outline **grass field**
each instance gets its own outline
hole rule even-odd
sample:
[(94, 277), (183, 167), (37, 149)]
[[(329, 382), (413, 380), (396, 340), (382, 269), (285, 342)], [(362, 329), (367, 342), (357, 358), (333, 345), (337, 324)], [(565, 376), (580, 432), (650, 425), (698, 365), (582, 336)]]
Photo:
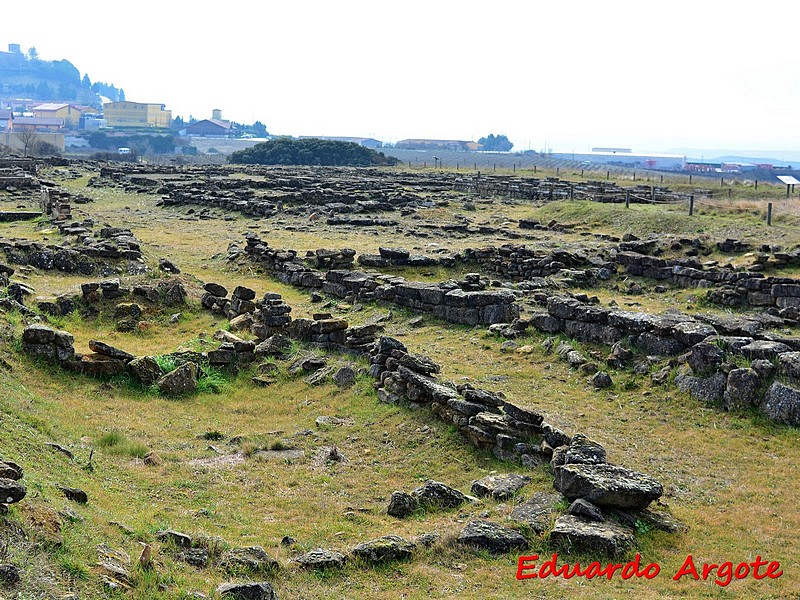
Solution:
[[(644, 560), (662, 566), (656, 580), (515, 580), (517, 554), (496, 556), (464, 550), (452, 542), (466, 520), (483, 515), (502, 522), (517, 501), (553, 487), (547, 466), (530, 471), (533, 480), (517, 500), (395, 519), (384, 512), (392, 490), (411, 490), (430, 477), (467, 492), (472, 481), (491, 473), (521, 470), (472, 447), (455, 431), (427, 411), (379, 403), (369, 378), (361, 375), (353, 389), (341, 390), (332, 384), (313, 386), (286, 371), (287, 362), (278, 362), (276, 384), (257, 388), (246, 371), (229, 377), (221, 389), (173, 401), (120, 380), (100, 382), (33, 361), (17, 351), (23, 320), (17, 313), (4, 317), (2, 354), (14, 369), (0, 373), (0, 456), (23, 464), (29, 496), (0, 521), (0, 563), (18, 563), (27, 577), (28, 589), (0, 590), (0, 598), (188, 598), (195, 591), (209, 595), (223, 581), (247, 579), (215, 568), (198, 569), (176, 559), (171, 548), (155, 539), (157, 530), (172, 529), (207, 538), (207, 545), (260, 546), (285, 565), (277, 572), (250, 578), (270, 580), (281, 598), (800, 598), (797, 498), (800, 494), (800, 431), (768, 422), (754, 414), (730, 414), (628, 372), (610, 372), (616, 384), (604, 392), (592, 389), (582, 375), (540, 347), (546, 337), (532, 333), (518, 342), (535, 347), (531, 354), (501, 353), (501, 341), (483, 328), (447, 325), (426, 316), (422, 328), (410, 328), (411, 312), (368, 304), (358, 309), (334, 305), (331, 311), (357, 325), (390, 312), (385, 332), (443, 365), (442, 379), (472, 382), (544, 411), (552, 423), (570, 432), (583, 432), (606, 446), (610, 460), (655, 476), (665, 485), (664, 504), (690, 528), (686, 534), (642, 533), (639, 550)], [(409, 245), (409, 240), (342, 229), (324, 234), (292, 231), (236, 216), (235, 220), (187, 220), (185, 208), (156, 208), (157, 197), (86, 187), (86, 177), (60, 183), (95, 199), (78, 210), (98, 223), (129, 226), (142, 242), (149, 264), (166, 257), (178, 264), (189, 282), (210, 281), (281, 293), (297, 318), (317, 311), (307, 293), (232, 264), (222, 256), (231, 241), (241, 245), (246, 231), (260, 231), (275, 248), (349, 247), (374, 253), (378, 245)], [(799, 242), (795, 210), (776, 193), (773, 227), (767, 227), (759, 208), (764, 200), (741, 190), (733, 200), (700, 201), (692, 218), (681, 205), (609, 205), (584, 202), (544, 204), (479, 204), (474, 219), (487, 222), (526, 217), (578, 224), (575, 234), (541, 233), (542, 244), (578, 243), (581, 231), (731, 237), (791, 247)], [(135, 334), (115, 332), (111, 321), (67, 317), (52, 323), (75, 334), (77, 351), (87, 351), (88, 339), (100, 339), (136, 355), (166, 353), (182, 347), (213, 348), (212, 335), (226, 323), (199, 308), (195, 298), (175, 325), (163, 315), (150, 315), (151, 328)], [(352, 563), (341, 570), (314, 575), (287, 565), (292, 555), (320, 546), (345, 551), (357, 543), (391, 533), (409, 538), (434, 530), (442, 537), (411, 560), (374, 568)], [(785, 572), (779, 579), (735, 581), (725, 588), (708, 581), (671, 580), (689, 554), (698, 562), (753, 561), (757, 555), (780, 562)], [(142, 541), (155, 549), (155, 569), (131, 568), (131, 590), (107, 591), (98, 577), (96, 547), (104, 543), (138, 558)], [(625, 297), (608, 290), (594, 291), (605, 301), (638, 302), (649, 311), (685, 306), (690, 292)], [(83, 278), (33, 270), (22, 274), (41, 296), (77, 290)], [(40, 224), (0, 224), (0, 237), (56, 238)], [(57, 486), (79, 487), (89, 493), (88, 505), (66, 501)], [(346, 459), (340, 462), (319, 461), (318, 449), (334, 445)], [(552, 552), (542, 538), (532, 535), (530, 553), (548, 557)], [(348, 424), (336, 427), (316, 427), (317, 416), (341, 416)], [(164, 462), (148, 467), (141, 458), (152, 450)], [(73, 461), (45, 444), (57, 443), (73, 451)], [(468, 240), (446, 240), (455, 250), (475, 243)], [(584, 345), (584, 352), (602, 358), (606, 350)], [(300, 458), (283, 458), (282, 449), (302, 450)], [(429, 212), (427, 219), (447, 218), (448, 211)], [(280, 545), (285, 535), (296, 539), (295, 547)], [(449, 274), (436, 270), (427, 278), (440, 280)]]

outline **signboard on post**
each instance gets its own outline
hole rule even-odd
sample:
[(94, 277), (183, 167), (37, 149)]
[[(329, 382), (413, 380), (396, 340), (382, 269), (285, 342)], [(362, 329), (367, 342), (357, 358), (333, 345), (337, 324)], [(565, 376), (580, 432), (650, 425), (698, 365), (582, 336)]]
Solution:
[(794, 185), (800, 183), (794, 176), (781, 175), (776, 177), (781, 181), (786, 184), (786, 197), (789, 198), (791, 193), (794, 191)]

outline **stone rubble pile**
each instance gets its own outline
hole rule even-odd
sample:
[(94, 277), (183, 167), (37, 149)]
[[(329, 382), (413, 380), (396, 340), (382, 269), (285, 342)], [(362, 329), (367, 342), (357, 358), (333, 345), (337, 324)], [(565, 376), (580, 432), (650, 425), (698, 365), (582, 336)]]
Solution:
[[(706, 267), (695, 258), (664, 259), (632, 252), (618, 252), (616, 261), (625, 268), (627, 274), (663, 281), (668, 281), (679, 287), (690, 288), (708, 288), (707, 299), (716, 304), (731, 307), (751, 307), (763, 310), (773, 308), (782, 316), (782, 312), (796, 319), (800, 306), (800, 279), (789, 277), (768, 277), (754, 268), (759, 264), (765, 264), (770, 257), (764, 253), (762, 263), (757, 263), (746, 270), (735, 270), (731, 267), (725, 268)], [(776, 253), (775, 256), (782, 259), (773, 265), (782, 268), (800, 263), (800, 252), (792, 253)]]
[(515, 302), (516, 297), (513, 291), (506, 289), (487, 291), (465, 291), (458, 282), (441, 282), (437, 284), (408, 281), (401, 277), (359, 271), (331, 270), (324, 273), (306, 266), (297, 257), (297, 252), (289, 250), (276, 250), (251, 233), (247, 238), (246, 252), (251, 258), (280, 280), (296, 286), (320, 290), (335, 297), (347, 300), (376, 301), (394, 304), (425, 312), (450, 322), (477, 325), (511, 321), (519, 316), (519, 307)]
[[(352, 214), (414, 209), (435, 205), (420, 194), (448, 191), (452, 188), (452, 176), (440, 173), (399, 173), (389, 178), (378, 172), (374, 174), (346, 168), (326, 167), (294, 167), (237, 165), (236, 172), (228, 168), (152, 165), (116, 165), (102, 168), (99, 176), (88, 184), (94, 187), (116, 187), (131, 192), (162, 195), (160, 202), (163, 206), (193, 205), (232, 211), (255, 217), (272, 217), (283, 214), (298, 214), (321, 213), (333, 220), (340, 218), (350, 225), (362, 224)], [(230, 177), (235, 173), (242, 173), (250, 177)]]
[[(662, 485), (652, 477), (607, 462), (605, 448), (582, 434), (569, 435), (548, 423), (540, 411), (510, 402), (500, 394), (464, 385), (453, 388), (438, 380), (439, 365), (424, 356), (411, 354), (400, 341), (382, 336), (375, 344), (372, 354), (370, 374), (378, 379), (375, 383), (381, 401), (391, 403), (406, 402), (427, 406), (446, 422), (455, 426), (476, 447), (488, 450), (501, 459), (516, 462), (530, 468), (549, 463), (554, 472), (554, 487), (559, 493), (554, 501), (544, 503), (536, 510), (526, 510), (515, 520), (527, 524), (540, 520), (543, 513), (554, 514), (558, 497), (580, 502), (596, 511), (593, 519), (577, 513), (558, 517), (550, 539), (555, 543), (567, 546), (572, 551), (600, 551), (612, 554), (628, 551), (635, 542), (634, 529), (612, 523), (596, 523), (598, 514), (601, 521), (622, 514), (634, 522), (644, 513), (659, 527), (671, 531), (681, 529), (668, 517), (647, 508), (664, 494)], [(402, 518), (421, 508), (451, 508), (475, 500), (441, 483), (429, 481), (409, 494), (397, 491), (391, 495), (388, 511), (390, 515)], [(519, 476), (474, 481), (472, 491), (477, 495), (497, 494), (505, 500), (530, 480)], [(491, 550), (488, 539), (478, 544), (468, 533), (467, 529), (490, 530), (503, 527), (490, 521), (480, 526), (473, 522), (467, 525), (462, 535), (481, 547)]]
[(104, 274), (118, 273), (122, 270), (129, 274), (141, 274), (147, 271), (142, 255), (139, 241), (129, 229), (104, 227), (98, 232), (93, 232), (93, 222), (89, 219), (79, 222), (64, 220), (56, 222), (61, 234), (72, 237), (73, 241), (69, 244), (58, 245), (18, 239), (0, 239), (0, 250), (10, 264), (25, 265), (48, 271), (53, 270), (73, 274), (91, 275), (100, 272)]
[[(776, 421), (795, 426), (800, 425), (800, 366), (800, 338), (777, 335), (765, 331), (767, 325), (772, 326), (784, 323), (781, 319), (764, 315), (758, 318), (708, 315), (689, 316), (678, 312), (655, 315), (638, 312), (616, 310), (585, 303), (571, 297), (551, 296), (547, 302), (547, 311), (533, 314), (526, 323), (543, 332), (554, 334), (564, 334), (579, 341), (613, 346), (607, 362), (614, 368), (625, 368), (633, 356), (631, 349), (636, 349), (642, 354), (655, 357), (668, 356), (679, 357), (690, 365), (691, 373), (681, 373), (674, 379), (679, 388), (700, 399), (719, 404), (726, 410), (757, 409)], [(584, 367), (587, 361), (570, 347), (558, 350), (574, 367)], [(735, 356), (751, 361), (751, 367), (737, 368), (734, 363)]]
[(233, 291), (230, 299), (227, 298), (228, 292), (224, 286), (214, 283), (207, 283), (204, 287), (204, 293), (201, 298), (201, 305), (206, 308), (217, 314), (223, 315), (230, 320), (242, 315), (255, 313), (257, 307), (254, 301), (256, 297), (256, 292), (249, 288), (242, 286), (237, 286)]
[(208, 360), (208, 355), (193, 355), (187, 359), (179, 355), (173, 355), (175, 362), (179, 364), (171, 371), (166, 374), (153, 356), (136, 356), (98, 340), (90, 340), (88, 345), (91, 352), (84, 354), (76, 352), (74, 348), (74, 337), (67, 332), (57, 330), (43, 325), (33, 324), (24, 329), (22, 337), (22, 348), (25, 353), (58, 364), (65, 369), (88, 376), (102, 379), (127, 374), (143, 386), (147, 387), (156, 384), (161, 392), (167, 395), (182, 395), (194, 391), (201, 373), (198, 363), (202, 360)]
[(571, 251), (564, 249), (550, 250), (528, 248), (523, 245), (508, 244), (498, 247), (489, 247), (478, 249), (467, 249), (462, 254), (462, 261), (473, 261), (489, 274), (513, 281), (528, 280), (556, 275), (568, 277), (581, 284), (592, 285), (601, 280), (608, 280), (616, 273), (617, 268), (612, 256), (602, 252), (590, 252), (582, 250)]
[(426, 267), (440, 265), (448, 267), (456, 265), (456, 256), (451, 256), (433, 257), (421, 255), (412, 255), (407, 249), (399, 248), (379, 247), (379, 254), (362, 254), (358, 256), (358, 263), (363, 266), (375, 268), (396, 267)]
[(454, 183), (454, 190), (465, 193), (474, 194), (485, 197), (498, 196), (538, 201), (543, 200), (552, 201), (557, 200), (586, 199), (601, 202), (624, 203), (627, 194), (631, 203), (672, 202), (688, 200), (688, 195), (675, 192), (663, 186), (641, 184), (629, 187), (623, 187), (611, 181), (597, 181), (573, 182), (553, 177), (542, 179), (524, 177), (476, 174), (457, 177)]

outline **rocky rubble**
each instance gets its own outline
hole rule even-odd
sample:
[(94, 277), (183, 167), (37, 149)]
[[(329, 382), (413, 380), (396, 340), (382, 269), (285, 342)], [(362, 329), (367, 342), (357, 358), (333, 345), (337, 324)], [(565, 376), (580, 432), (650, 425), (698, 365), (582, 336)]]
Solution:
[[(607, 462), (605, 448), (581, 434), (570, 436), (546, 422), (541, 412), (509, 401), (501, 395), (467, 386), (450, 387), (434, 378), (439, 369), (428, 360), (410, 355), (404, 345), (396, 339), (381, 336), (373, 349), (371, 374), (378, 379), (375, 384), (381, 401), (393, 403), (404, 401), (427, 406), (447, 422), (456, 426), (469, 441), (479, 448), (490, 450), (500, 458), (517, 462), (530, 468), (549, 462), (554, 471), (554, 488), (569, 500), (579, 499), (610, 511), (634, 511), (644, 509), (663, 495), (663, 486), (651, 477)], [(440, 496), (455, 503), (439, 501), (438, 505), (458, 505), (464, 501), (461, 493), (438, 482), (429, 482), (410, 494), (393, 492), (388, 510), (389, 514), (399, 517), (406, 516), (421, 506), (419, 498), (426, 486), (440, 491)], [(527, 481), (518, 475), (475, 481), (472, 492), (506, 499)], [(546, 500), (524, 512), (516, 508), (516, 520), (538, 524), (538, 530), (545, 531), (546, 523), (541, 520), (556, 511)], [(478, 523), (470, 525), (477, 532), (463, 533), (465, 538), (481, 537), (485, 530), (495, 532), (498, 526)], [(633, 532), (628, 530), (612, 545), (606, 545), (605, 550), (616, 552), (628, 547), (624, 540), (633, 537)], [(570, 523), (586, 521), (586, 516), (574, 515)], [(581, 549), (588, 549), (587, 543), (577, 541), (572, 541)]]
[[(750, 307), (762, 310), (774, 309), (779, 315), (797, 319), (797, 310), (800, 306), (800, 279), (789, 277), (766, 277), (757, 266), (766, 264), (767, 254), (762, 262), (750, 266), (748, 270), (735, 270), (731, 265), (726, 268), (707, 267), (695, 258), (664, 259), (631, 252), (622, 251), (617, 254), (617, 262), (624, 267), (629, 274), (664, 281), (668, 281), (679, 287), (690, 288), (709, 288), (706, 298), (713, 303), (730, 307)], [(800, 256), (796, 258), (794, 253), (775, 253), (781, 259), (774, 262), (775, 267), (785, 267), (800, 263)]]
[(223, 315), (230, 320), (242, 315), (254, 313), (257, 307), (254, 301), (256, 297), (256, 292), (249, 288), (242, 286), (237, 286), (233, 291), (230, 299), (227, 298), (228, 292), (225, 287), (215, 283), (207, 283), (204, 287), (204, 293), (201, 298), (201, 305), (206, 308), (217, 314)]
[(255, 235), (248, 235), (245, 252), (261, 266), (282, 281), (296, 286), (321, 290), (329, 295), (347, 300), (377, 301), (395, 304), (431, 314), (448, 322), (471, 324), (489, 324), (509, 321), (519, 316), (519, 308), (515, 302), (515, 293), (506, 289), (486, 291), (463, 290), (472, 282), (443, 282), (436, 284), (407, 281), (403, 278), (360, 271), (330, 270), (324, 273), (306, 266), (297, 257), (297, 251), (273, 249)]
[(48, 271), (53, 270), (71, 274), (92, 275), (98, 273), (106, 276), (123, 273), (132, 274), (141, 274), (147, 271), (141, 252), (139, 241), (129, 229), (108, 227), (95, 231), (93, 221), (87, 219), (80, 222), (59, 219), (56, 224), (61, 235), (73, 239), (69, 244), (49, 244), (27, 240), (15, 239), (0, 239), (0, 250), (10, 264), (25, 265)]
[[(237, 166), (235, 171), (229, 168), (205, 166), (114, 165), (102, 168), (98, 177), (89, 182), (91, 187), (114, 187), (137, 193), (160, 194), (162, 206), (195, 206), (234, 211), (253, 217), (274, 217), (286, 214), (324, 214), (330, 219), (338, 218), (351, 225), (364, 214), (399, 210), (410, 211), (432, 204), (419, 194), (446, 191), (452, 189), (452, 177), (442, 173), (397, 174), (391, 177), (346, 168), (324, 167)], [(231, 177), (236, 172), (249, 177)]]
[(92, 377), (107, 378), (126, 373), (143, 386), (148, 387), (155, 383), (163, 394), (173, 396), (180, 396), (194, 391), (202, 372), (196, 361), (197, 359), (208, 360), (208, 355), (200, 355), (194, 360), (189, 360), (177, 355), (173, 356), (178, 366), (165, 374), (153, 356), (136, 356), (97, 340), (90, 340), (89, 345), (91, 353), (84, 354), (76, 353), (74, 347), (74, 337), (66, 331), (58, 331), (44, 325), (34, 324), (26, 327), (22, 336), (22, 350), (29, 354), (58, 364), (63, 368)]
[(489, 247), (478, 249), (467, 249), (461, 254), (461, 259), (466, 262), (474, 262), (488, 273), (514, 281), (529, 280), (557, 275), (583, 285), (595, 285), (597, 282), (610, 279), (616, 272), (617, 268), (613, 255), (603, 251), (578, 250), (530, 248), (522, 245), (507, 244), (499, 247)]
[(665, 202), (688, 200), (687, 195), (675, 192), (664, 186), (646, 185), (642, 184), (624, 188), (613, 182), (601, 181), (572, 182), (553, 177), (544, 178), (489, 175), (479, 174), (473, 175), (463, 175), (456, 178), (453, 186), (456, 191), (487, 197), (497, 196), (538, 201), (543, 200), (549, 201), (560, 200), (587, 199), (592, 201), (622, 203), (626, 201), (626, 196), (631, 203), (640, 203), (656, 201)]
[(446, 256), (435, 257), (413, 254), (408, 250), (400, 248), (379, 247), (379, 254), (363, 254), (359, 255), (357, 260), (358, 264), (367, 267), (375, 268), (398, 267), (427, 267), (439, 265), (450, 267), (456, 265), (457, 257), (451, 254)]
[[(781, 319), (764, 315), (756, 317), (703, 315), (691, 316), (675, 312), (656, 315), (640, 312), (622, 311), (584, 303), (570, 297), (555, 296), (548, 298), (547, 311), (533, 314), (528, 323), (539, 330), (548, 333), (562, 333), (583, 342), (603, 344), (613, 346), (607, 363), (614, 368), (626, 368), (634, 355), (628, 348), (634, 348), (644, 355), (682, 357), (691, 370), (678, 373), (674, 383), (681, 389), (704, 401), (720, 404), (726, 410), (757, 409), (776, 421), (795, 426), (800, 425), (800, 390), (791, 386), (800, 386), (800, 371), (797, 367), (800, 347), (800, 339), (767, 333), (766, 324), (782, 324)], [(575, 367), (584, 367), (588, 362), (565, 343), (556, 350)], [(731, 364), (733, 357), (749, 360), (758, 370), (746, 367), (738, 368)], [(614, 385), (609, 379), (600, 387)], [(773, 381), (776, 375), (785, 381)]]

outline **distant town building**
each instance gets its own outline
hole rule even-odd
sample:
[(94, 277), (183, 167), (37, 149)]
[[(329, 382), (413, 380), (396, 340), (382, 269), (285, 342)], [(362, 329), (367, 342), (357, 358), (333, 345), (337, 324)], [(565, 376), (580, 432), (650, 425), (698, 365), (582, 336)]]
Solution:
[(687, 161), (685, 164), (685, 170), (693, 172), (714, 173), (743, 173), (760, 170), (771, 171), (775, 169), (775, 165), (768, 163), (721, 162), (714, 162), (698, 161)]
[(194, 122), (186, 126), (186, 134), (191, 136), (212, 137), (229, 137), (233, 135), (234, 131), (233, 124), (229, 121), (213, 118)]
[(692, 172), (698, 172), (702, 173), (713, 172), (718, 172), (722, 167), (722, 163), (714, 163), (702, 161), (703, 162), (693, 161), (687, 161), (684, 166), (685, 170)]
[(99, 114), (86, 113), (88, 114), (82, 114), (79, 123), (79, 129), (92, 131), (107, 127), (107, 121)]
[(424, 139), (406, 139), (396, 142), (395, 147), (399, 149), (424, 150), (438, 150), (461, 151), (475, 151), (480, 150), (482, 146), (476, 142), (460, 140), (446, 140)]
[(0, 109), (0, 131), (4, 131), (12, 129), (13, 111), (10, 109)]
[(722, 163), (721, 168), (721, 172), (728, 173), (740, 173), (752, 171), (756, 170), (758, 168), (757, 165), (749, 163)]
[(591, 152), (596, 153), (611, 154), (615, 154), (624, 153), (628, 154), (632, 153), (632, 149), (628, 148), (599, 147), (591, 148)]
[(552, 153), (552, 157), (561, 159), (570, 160), (592, 164), (602, 164), (665, 170), (678, 170), (683, 169), (686, 162), (684, 156), (672, 154), (644, 154), (634, 153), (626, 149), (609, 149), (611, 152), (596, 151), (577, 153)]
[(64, 119), (59, 118), (41, 117), (31, 117), (24, 116), (20, 117), (14, 117), (12, 124), (12, 129), (14, 132), (25, 131), (57, 131), (64, 128)]
[(80, 123), (81, 117), (85, 114), (96, 114), (99, 112), (92, 107), (65, 103), (44, 103), (32, 107), (33, 116), (40, 118), (58, 118), (63, 119), (66, 127), (76, 128)]
[(300, 136), (300, 139), (318, 139), (334, 141), (338, 141), (356, 143), (362, 146), (373, 149), (382, 148), (384, 143), (376, 139), (372, 138), (337, 136)]
[(140, 103), (128, 101), (110, 102), (103, 105), (103, 115), (108, 127), (117, 128), (169, 129), (172, 119), (171, 110), (166, 110), (164, 104), (146, 103)]

